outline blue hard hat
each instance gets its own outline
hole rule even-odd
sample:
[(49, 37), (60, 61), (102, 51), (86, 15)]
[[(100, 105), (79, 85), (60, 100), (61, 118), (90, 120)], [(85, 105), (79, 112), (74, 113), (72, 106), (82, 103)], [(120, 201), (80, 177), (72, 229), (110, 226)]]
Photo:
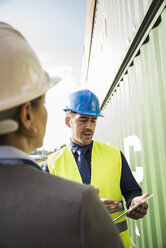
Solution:
[(90, 115), (100, 117), (104, 117), (100, 112), (100, 106), (99, 101), (96, 95), (89, 90), (85, 89), (87, 90), (81, 90), (74, 92), (69, 95), (67, 104), (65, 109), (63, 110), (66, 111), (72, 111), (81, 114), (86, 115)]

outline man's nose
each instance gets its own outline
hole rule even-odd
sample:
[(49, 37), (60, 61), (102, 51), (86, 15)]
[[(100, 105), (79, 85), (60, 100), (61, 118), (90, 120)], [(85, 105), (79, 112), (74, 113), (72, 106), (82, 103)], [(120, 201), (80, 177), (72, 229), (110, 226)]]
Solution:
[(91, 128), (91, 121), (87, 121), (86, 124), (86, 128)]

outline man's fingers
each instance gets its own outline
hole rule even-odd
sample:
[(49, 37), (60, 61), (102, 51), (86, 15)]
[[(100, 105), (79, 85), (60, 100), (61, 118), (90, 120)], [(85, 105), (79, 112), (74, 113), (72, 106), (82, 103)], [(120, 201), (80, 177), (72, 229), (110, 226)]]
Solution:
[(145, 210), (149, 209), (148, 208), (148, 204), (145, 202), (139, 206), (138, 210), (136, 209), (138, 211)]
[(122, 210), (123, 207), (121, 202), (116, 201), (118, 200), (105, 198), (100, 198), (100, 199), (103, 203), (105, 207), (106, 207), (109, 212), (110, 213), (114, 213), (118, 211)]
[(103, 203), (108, 204), (117, 204), (118, 202), (117, 201), (113, 199), (101, 198), (100, 198)]
[(104, 205), (107, 209), (109, 212), (110, 213), (114, 213), (120, 211), (118, 210), (122, 210), (118, 208), (117, 205), (113, 205), (107, 204), (109, 205), (105, 204)]
[(138, 212), (134, 210), (128, 214), (127, 213), (127, 217), (137, 220), (144, 217), (147, 213), (147, 211), (143, 212), (145, 213)]
[(100, 198), (101, 201), (105, 204), (115, 204), (119, 206), (119, 207), (122, 206), (122, 203), (117, 201), (117, 200), (106, 198)]
[(97, 194), (99, 194), (99, 188), (96, 188)]
[(141, 196), (142, 200), (143, 200), (150, 196), (148, 193), (145, 193), (145, 194)]

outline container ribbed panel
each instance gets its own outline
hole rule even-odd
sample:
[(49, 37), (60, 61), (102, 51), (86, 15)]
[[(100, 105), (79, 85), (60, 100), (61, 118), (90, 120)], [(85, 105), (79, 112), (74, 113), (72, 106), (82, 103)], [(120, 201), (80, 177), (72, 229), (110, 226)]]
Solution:
[[(115, 91), (111, 93), (110, 97), (104, 107), (103, 112), (105, 118), (99, 118), (94, 139), (106, 143), (119, 147), (125, 155), (135, 176), (143, 190), (143, 193), (154, 193), (155, 197), (149, 200), (149, 210), (147, 216), (140, 220), (136, 221), (128, 219), (129, 231), (132, 239), (138, 248), (162, 248), (166, 247), (166, 237), (165, 233), (166, 221), (166, 157), (166, 51), (165, 47), (166, 43), (166, 9), (161, 13), (161, 21), (159, 25), (151, 30), (149, 34), (149, 39), (147, 43), (143, 44), (138, 55), (134, 58), (132, 66), (128, 68), (127, 72), (123, 77)], [(145, 1), (147, 5), (150, 3)]]

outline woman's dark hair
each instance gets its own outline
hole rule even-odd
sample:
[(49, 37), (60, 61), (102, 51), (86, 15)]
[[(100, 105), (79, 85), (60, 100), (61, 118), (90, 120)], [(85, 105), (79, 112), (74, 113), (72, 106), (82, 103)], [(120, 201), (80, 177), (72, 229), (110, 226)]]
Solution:
[(41, 101), (42, 96), (39, 97), (35, 99), (30, 102), (32, 106), (33, 107), (37, 107), (39, 103), (40, 99)]

